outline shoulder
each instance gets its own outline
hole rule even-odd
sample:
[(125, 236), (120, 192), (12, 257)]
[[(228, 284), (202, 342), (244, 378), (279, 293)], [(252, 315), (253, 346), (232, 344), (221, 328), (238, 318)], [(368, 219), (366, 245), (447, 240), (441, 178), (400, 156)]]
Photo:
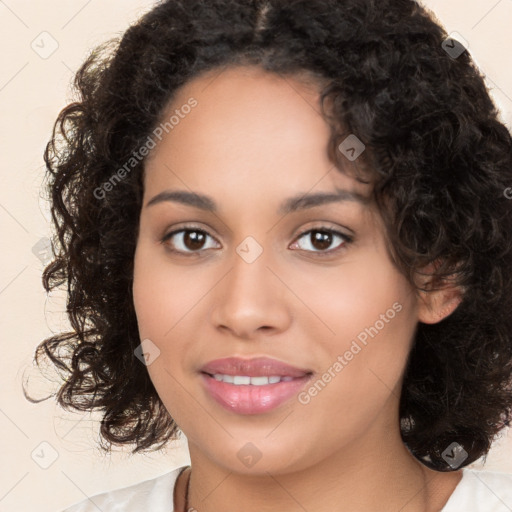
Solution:
[(445, 505), (441, 512), (459, 512), (463, 510), (467, 512), (510, 512), (512, 509), (512, 474), (492, 471), (484, 471), (466, 468), (463, 471), (463, 477)]
[(160, 476), (125, 487), (119, 488), (94, 495), (67, 508), (61, 512), (96, 512), (100, 510), (103, 512), (111, 512), (120, 510), (128, 512), (146, 510), (150, 510), (156, 512), (172, 512), (173, 508), (173, 500), (172, 500), (174, 488), (178, 475), (186, 466), (182, 466)]

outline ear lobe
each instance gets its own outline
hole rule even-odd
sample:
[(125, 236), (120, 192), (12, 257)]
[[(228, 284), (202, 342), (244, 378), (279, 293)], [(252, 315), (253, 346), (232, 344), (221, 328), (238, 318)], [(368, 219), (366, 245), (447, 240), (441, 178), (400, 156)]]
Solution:
[[(443, 285), (434, 290), (424, 291), (418, 291), (419, 296), (418, 309), (418, 320), (423, 323), (432, 324), (437, 323), (450, 315), (458, 306), (462, 301), (463, 294), (461, 288), (449, 283), (446, 280)], [(426, 266), (423, 270), (430, 273), (435, 269), (436, 261)], [(429, 282), (428, 278), (422, 287), (428, 289)]]

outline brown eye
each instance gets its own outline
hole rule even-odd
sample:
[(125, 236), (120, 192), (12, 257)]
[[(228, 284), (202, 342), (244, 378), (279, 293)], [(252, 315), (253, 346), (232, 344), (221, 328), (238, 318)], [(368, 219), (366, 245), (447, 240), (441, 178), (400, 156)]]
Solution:
[(183, 238), (183, 242), (186, 248), (191, 250), (195, 250), (200, 249), (204, 245), (205, 239), (205, 235), (203, 232), (195, 231), (189, 231), (184, 234)]
[(310, 234), (313, 247), (320, 250), (327, 250), (332, 243), (333, 235), (332, 233), (317, 231), (311, 231)]
[[(161, 242), (171, 246), (170, 249), (174, 252), (193, 253), (209, 247), (204, 247), (208, 238), (212, 238), (209, 234), (202, 230), (189, 228), (190, 229), (182, 229), (171, 232), (164, 236)], [(170, 239), (172, 243), (167, 243)]]
[[(315, 253), (323, 254), (329, 254), (334, 252), (351, 242), (352, 238), (337, 231), (325, 228), (316, 228), (303, 233), (298, 237), (298, 241), (302, 239), (306, 241), (301, 248), (299, 242), (295, 242), (295, 245), (299, 246), (300, 249)], [(342, 241), (333, 248), (334, 249), (327, 250), (337, 239)]]

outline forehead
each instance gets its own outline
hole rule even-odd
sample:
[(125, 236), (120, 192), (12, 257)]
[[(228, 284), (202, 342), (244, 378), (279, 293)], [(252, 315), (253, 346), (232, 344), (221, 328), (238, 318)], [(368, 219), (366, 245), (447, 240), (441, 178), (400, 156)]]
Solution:
[[(251, 197), (288, 196), (315, 188), (330, 190), (334, 187), (348, 189), (363, 194), (368, 192), (366, 187), (338, 170), (328, 156), (327, 149), (331, 129), (320, 114), (320, 89), (312, 80), (269, 73), (257, 67), (240, 66), (221, 70), (213, 70), (192, 80), (179, 89), (162, 117), (163, 124), (173, 116), (180, 120), (165, 132), (146, 162), (146, 186), (152, 194), (172, 185), (208, 192), (212, 195), (227, 195), (230, 188), (237, 197), (244, 194)], [(195, 103), (193, 108), (183, 107)]]

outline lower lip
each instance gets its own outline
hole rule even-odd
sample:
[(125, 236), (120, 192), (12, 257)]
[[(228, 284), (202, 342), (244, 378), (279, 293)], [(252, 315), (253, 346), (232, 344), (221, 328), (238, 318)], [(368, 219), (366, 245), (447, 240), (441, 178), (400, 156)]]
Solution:
[(202, 373), (201, 376), (207, 391), (215, 401), (226, 409), (239, 414), (258, 414), (273, 410), (291, 398), (299, 392), (311, 378), (311, 374), (288, 381), (259, 386), (251, 385), (236, 385), (217, 380), (208, 374)]

